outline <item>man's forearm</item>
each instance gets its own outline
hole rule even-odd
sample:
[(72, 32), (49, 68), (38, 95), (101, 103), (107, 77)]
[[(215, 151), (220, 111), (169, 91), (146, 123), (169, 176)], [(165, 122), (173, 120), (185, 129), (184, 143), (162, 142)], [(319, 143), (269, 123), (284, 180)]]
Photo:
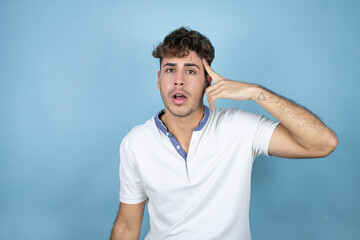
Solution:
[(130, 231), (125, 228), (124, 228), (119, 224), (117, 224), (115, 223), (112, 230), (110, 240), (138, 240), (139, 238), (139, 231)]
[(316, 149), (320, 151), (331, 151), (337, 146), (337, 138), (335, 133), (327, 127), (325, 125), (321, 120), (308, 110), (292, 101), (280, 96), (261, 86), (256, 86), (253, 95), (251, 99), (255, 101), (271, 114), (287, 128), (299, 145), (306, 149)]

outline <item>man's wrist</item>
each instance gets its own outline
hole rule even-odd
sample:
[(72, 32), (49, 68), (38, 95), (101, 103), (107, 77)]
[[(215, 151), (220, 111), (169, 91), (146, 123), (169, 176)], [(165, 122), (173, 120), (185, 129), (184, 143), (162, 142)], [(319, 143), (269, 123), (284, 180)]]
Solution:
[(265, 88), (263, 86), (259, 85), (254, 85), (251, 91), (251, 95), (250, 100), (257, 101), (255, 102), (260, 101), (266, 101), (265, 90)]

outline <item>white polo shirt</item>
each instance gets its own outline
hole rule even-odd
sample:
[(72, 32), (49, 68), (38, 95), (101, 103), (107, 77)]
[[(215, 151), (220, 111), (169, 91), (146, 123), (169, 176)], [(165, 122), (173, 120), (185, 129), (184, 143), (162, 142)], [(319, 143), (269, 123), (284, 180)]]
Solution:
[(235, 108), (210, 110), (205, 106), (203, 119), (198, 127), (194, 129), (187, 155), (174, 136), (168, 131), (157, 115), (142, 125), (136, 127), (124, 138), (120, 147), (120, 201), (129, 204), (134, 204), (142, 202), (148, 197), (148, 209), (150, 220), (150, 230), (146, 236), (145, 240), (203, 240), (210, 239), (233, 240), (250, 240), (249, 215), (251, 175), (253, 160), (260, 154), (268, 155), (268, 147), (271, 136), (278, 123), (259, 115)]

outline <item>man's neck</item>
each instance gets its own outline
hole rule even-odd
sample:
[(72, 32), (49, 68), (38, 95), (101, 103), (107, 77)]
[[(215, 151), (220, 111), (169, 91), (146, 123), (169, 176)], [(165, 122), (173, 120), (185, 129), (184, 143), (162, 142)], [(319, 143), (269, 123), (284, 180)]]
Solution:
[(172, 114), (165, 108), (165, 112), (161, 117), (162, 122), (164, 123), (170, 133), (171, 133), (179, 140), (183, 140), (191, 137), (193, 131), (200, 123), (204, 116), (204, 106), (201, 106), (195, 111), (189, 115), (185, 117), (179, 117), (175, 116)]

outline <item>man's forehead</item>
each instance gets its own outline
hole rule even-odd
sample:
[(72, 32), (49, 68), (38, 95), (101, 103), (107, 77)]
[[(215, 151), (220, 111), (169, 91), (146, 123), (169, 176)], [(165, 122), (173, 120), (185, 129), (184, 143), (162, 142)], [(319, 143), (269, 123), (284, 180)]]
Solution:
[(192, 51), (190, 51), (188, 55), (185, 56), (180, 58), (180, 57), (173, 56), (169, 57), (164, 57), (162, 61), (162, 63), (163, 65), (167, 63), (187, 63), (201, 63), (201, 59), (196, 52)]

